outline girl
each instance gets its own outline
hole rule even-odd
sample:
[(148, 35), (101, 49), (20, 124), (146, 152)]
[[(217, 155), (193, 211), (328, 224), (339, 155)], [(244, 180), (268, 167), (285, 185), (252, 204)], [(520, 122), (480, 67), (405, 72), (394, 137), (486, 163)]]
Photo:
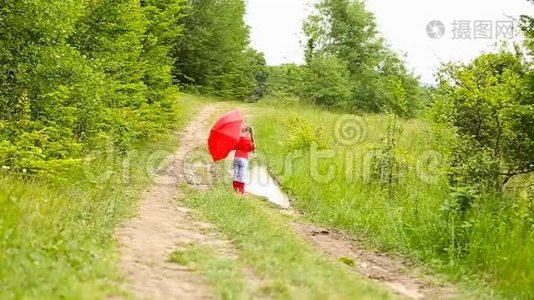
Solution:
[(233, 187), (235, 191), (239, 193), (244, 194), (246, 178), (247, 178), (248, 165), (248, 161), (249, 153), (255, 150), (254, 140), (253, 135), (252, 128), (248, 126), (244, 126), (241, 131), (241, 137), (235, 149), (236, 150), (233, 163), (234, 174), (233, 179)]

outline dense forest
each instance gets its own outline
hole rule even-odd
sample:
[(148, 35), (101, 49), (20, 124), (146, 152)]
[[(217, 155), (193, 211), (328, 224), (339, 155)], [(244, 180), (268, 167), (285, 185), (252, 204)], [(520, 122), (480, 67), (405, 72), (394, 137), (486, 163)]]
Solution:
[[(263, 54), (250, 47), (249, 29), (244, 20), (245, 0), (30, 0), (0, 0), (0, 185), (0, 206), (10, 201), (7, 184), (58, 184), (84, 165), (85, 158), (94, 151), (115, 151), (121, 155), (166, 136), (182, 122), (187, 105), (175, 100), (183, 93), (208, 96), (258, 105), (321, 109), (329, 112), (367, 116), (383, 116), (389, 125), (373, 160), (375, 182), (367, 183), (395, 200), (398, 181), (407, 164), (396, 148), (400, 139), (396, 122), (422, 121), (438, 142), (434, 147), (445, 157), (442, 170), (447, 192), (439, 195), (446, 225), (436, 227), (427, 244), (386, 245), (391, 249), (426, 263), (456, 270), (455, 276), (470, 268), (482, 274), (479, 279), (484, 280), (495, 264), (488, 262), (490, 250), (480, 245), (491, 242), (509, 256), (499, 262), (508, 273), (517, 266), (517, 274), (502, 273), (510, 278), (499, 280), (489, 275), (490, 286), (506, 297), (525, 298), (534, 297), (534, 266), (534, 254), (523, 246), (534, 246), (534, 202), (532, 197), (534, 162), (534, 18), (525, 15), (518, 20), (525, 42), (480, 55), (469, 63), (444, 63), (437, 73), (434, 87), (423, 86), (404, 60), (380, 35), (373, 15), (361, 0), (321, 0), (302, 26), (305, 63), (268, 66)], [(322, 128), (297, 118), (289, 126), (303, 143), (298, 150), (308, 151), (311, 144), (318, 142), (328, 147)], [(0, 219), (0, 250), (25, 246), (7, 244), (13, 232)], [(483, 227), (485, 236), (472, 233)], [(328, 216), (326, 224), (337, 226)], [(411, 229), (417, 236), (418, 224)], [(484, 240), (494, 232), (496, 238)], [(430, 262), (429, 255), (440, 262)]]

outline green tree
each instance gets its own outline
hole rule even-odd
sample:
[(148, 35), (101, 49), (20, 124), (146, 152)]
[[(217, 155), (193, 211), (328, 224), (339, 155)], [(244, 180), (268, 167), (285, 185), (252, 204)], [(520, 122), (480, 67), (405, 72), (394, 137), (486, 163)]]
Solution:
[(143, 0), (141, 4), (146, 23), (146, 29), (142, 42), (142, 50), (139, 63), (143, 65), (143, 82), (147, 89), (146, 101), (138, 111), (140, 128), (144, 138), (149, 138), (153, 135), (165, 132), (175, 124), (177, 106), (176, 105), (176, 88), (173, 81), (172, 71), (174, 62), (172, 55), (175, 46), (182, 31), (182, 11), (186, 4), (184, 0)]
[(287, 64), (279, 66), (268, 66), (268, 76), (267, 89), (269, 94), (276, 96), (290, 96), (301, 97), (304, 89), (305, 67), (294, 64)]
[(119, 148), (125, 150), (138, 140), (149, 138), (169, 124), (173, 109), (172, 100), (165, 97), (169, 92), (172, 82), (171, 72), (172, 62), (169, 53), (175, 42), (180, 30), (179, 22), (181, 1), (143, 1), (143, 7), (137, 0), (103, 0), (101, 1), (89, 1), (86, 6), (85, 14), (77, 25), (77, 34), (71, 38), (72, 42), (94, 67), (106, 75), (107, 79), (104, 83), (107, 92), (105, 96), (106, 118), (103, 131), (108, 133)]
[(350, 75), (345, 63), (334, 56), (325, 54), (326, 55), (315, 55), (309, 59), (305, 75), (305, 80), (303, 94), (307, 99), (311, 100), (314, 104), (322, 106), (333, 106), (346, 107), (347, 102), (351, 100), (350, 80), (349, 82)]
[(378, 36), (374, 16), (366, 10), (363, 1), (347, 0), (323, 0), (316, 5), (317, 13), (309, 17), (304, 24), (304, 32), (307, 37), (305, 54), (307, 65), (311, 64), (316, 56), (330, 55), (335, 57), (344, 64), (348, 72), (348, 79), (352, 94), (348, 101), (342, 97), (338, 97), (348, 109), (359, 109), (374, 112), (392, 111), (403, 116), (413, 116), (414, 112), (418, 105), (420, 90), (417, 78), (407, 71), (402, 60), (384, 45), (384, 41)]
[(379, 61), (377, 54), (382, 46), (382, 42), (377, 36), (376, 26), (373, 15), (366, 10), (363, 2), (348, 0), (323, 0), (315, 6), (319, 14), (312, 15), (304, 24), (304, 32), (308, 38), (306, 51), (308, 59), (318, 52), (324, 52), (341, 57), (347, 62), (347, 67), (351, 74), (360, 74), (376, 66)]
[(0, 138), (0, 164), (10, 167), (15, 171), (37, 172), (46, 168), (46, 162), (63, 160), (68, 164), (68, 158), (81, 154), (84, 141), (94, 133), (93, 129), (101, 121), (103, 110), (97, 105), (103, 93), (98, 83), (103, 79), (68, 41), (69, 36), (75, 32), (75, 26), (83, 13), (84, 5), (78, 1), (11, 1), (5, 0), (0, 8)]
[[(145, 67), (144, 72), (143, 81), (148, 88), (148, 102), (152, 103), (164, 100), (168, 94), (168, 90), (173, 84), (172, 74), (173, 60), (171, 56), (173, 50), (181, 34), (182, 28), (181, 21), (183, 8), (186, 4), (184, 0), (146, 0), (142, 2), (143, 13), (147, 21), (146, 30), (142, 44), (143, 45), (141, 57)], [(169, 103), (164, 104), (169, 105)]]
[(190, 1), (183, 20), (184, 33), (179, 39), (174, 53), (175, 63), (175, 77), (178, 83), (190, 89), (196, 89), (201, 92), (229, 98), (248, 99), (251, 95), (256, 85), (255, 72), (251, 72), (250, 63), (255, 58), (256, 54), (249, 50), (249, 30), (244, 21), (245, 5), (243, 0), (230, 0), (224, 1), (208, 0)]
[(139, 2), (135, 0), (102, 0), (100, 1), (88, 1), (86, 6), (84, 15), (77, 24), (76, 33), (71, 39), (72, 43), (82, 54), (86, 56), (89, 62), (108, 76), (111, 84), (107, 87), (109, 91), (107, 98), (111, 107), (140, 106), (145, 100), (146, 87), (143, 83), (143, 65), (139, 64), (142, 50), (142, 41), (145, 30), (146, 24)]
[(91, 149), (102, 147), (111, 141), (124, 150), (139, 139), (146, 139), (172, 125), (175, 106), (168, 96), (172, 82), (170, 70), (172, 63), (168, 55), (181, 26), (177, 20), (181, 1), (144, 1), (143, 6), (136, 0), (70, 1), (17, 1), (5, 0), (0, 7), (0, 140), (0, 165), (10, 167), (17, 172), (25, 170), (29, 173), (48, 172), (54, 167), (67, 167), (80, 162), (79, 158)]
[(254, 102), (259, 100), (267, 94), (267, 85), (269, 74), (266, 63), (263, 53), (258, 52), (252, 49), (248, 49), (246, 56), (249, 61), (245, 66), (248, 66), (248, 70), (246, 78), (253, 81), (252, 82), (253, 85), (249, 96), (249, 100)]
[(107, 133), (105, 139), (111, 138), (116, 146), (125, 151), (139, 136), (139, 131), (132, 126), (140, 121), (137, 112), (146, 101), (147, 89), (143, 81), (143, 67), (141, 63), (142, 41), (146, 23), (138, 1), (132, 0), (103, 0), (87, 2), (84, 15), (78, 24), (76, 34), (71, 38), (71, 42), (88, 60), (93, 66), (106, 75), (106, 79), (103, 83), (106, 93), (103, 99), (106, 112), (102, 130)]
[(534, 56), (534, 18), (530, 16), (526, 15), (522, 15), (520, 19), (520, 28), (522, 31), (525, 37), (525, 47), (530, 51), (529, 55)]
[(453, 150), (451, 180), (454, 185), (468, 184), (497, 191), (514, 176), (534, 171), (534, 144), (532, 128), (534, 128), (533, 98), (527, 95), (531, 93), (529, 89), (527, 73), (531, 66), (523, 61), (520, 56), (507, 52), (499, 53), (482, 55), (469, 64), (450, 64), (443, 66), (439, 73), (439, 83), (436, 106), (439, 121), (449, 124), (456, 130), (458, 141)]
[(424, 99), (423, 90), (419, 83), (418, 78), (408, 71), (403, 61), (394, 53), (386, 49), (384, 52), (382, 61), (378, 69), (378, 73), (381, 79), (380, 80), (382, 87), (378, 89), (383, 93), (377, 98), (382, 100), (375, 104), (381, 105), (370, 110), (392, 112), (400, 116), (407, 117), (414, 117), (421, 106), (422, 99)]

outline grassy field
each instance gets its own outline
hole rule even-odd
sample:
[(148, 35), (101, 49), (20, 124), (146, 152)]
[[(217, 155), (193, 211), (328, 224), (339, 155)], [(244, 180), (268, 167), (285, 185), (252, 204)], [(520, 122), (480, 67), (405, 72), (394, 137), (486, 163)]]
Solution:
[[(127, 156), (108, 151), (97, 153), (96, 158), (79, 168), (61, 176), (62, 180), (53, 182), (37, 179), (27, 182), (8, 176), (0, 176), (0, 299), (96, 299), (122, 293), (117, 286), (121, 281), (115, 265), (117, 257), (116, 247), (113, 236), (115, 226), (131, 214), (143, 188), (151, 184), (152, 172), (163, 158), (177, 147), (178, 140), (170, 133), (130, 151)], [(185, 96), (180, 98), (180, 118), (176, 129), (181, 128), (189, 119), (201, 100), (193, 97)]]
[(267, 165), (293, 199), (295, 207), (303, 211), (313, 221), (350, 232), (369, 241), (369, 246), (403, 254), (448, 275), (453, 279), (469, 284), (471, 289), (485, 290), (487, 284), (494, 292), (489, 295), (524, 299), (534, 297), (534, 205), (527, 189), (503, 200), (489, 196), (478, 198), (470, 211), (462, 215), (455, 210), (444, 172), (446, 156), (439, 143), (447, 138), (446, 134), (435, 135), (430, 125), (420, 120), (402, 120), (387, 116), (367, 116), (356, 118), (305, 106), (265, 102), (251, 109), (258, 143), (260, 159)]
[[(217, 185), (210, 193), (189, 190), (185, 198), (185, 203), (199, 213), (200, 217), (210, 221), (224, 234), (231, 239), (238, 251), (238, 259), (219, 258), (213, 251), (202, 246), (194, 245), (189, 249), (174, 254), (171, 259), (182, 264), (187, 264), (203, 274), (213, 286), (217, 294), (223, 299), (253, 299), (259, 297), (268, 297), (272, 299), (389, 299), (391, 295), (366, 280), (348, 271), (349, 267), (340, 262), (332, 261), (313, 249), (296, 235), (282, 215), (268, 208), (266, 204), (251, 198), (245, 199), (237, 195), (226, 186)], [(261, 280), (261, 284), (250, 284), (242, 273), (249, 267), (255, 276)]]
[[(419, 120), (401, 120), (386, 116), (349, 117), (295, 103), (265, 103), (245, 105), (228, 101), (221, 109), (244, 105), (255, 128), (259, 160), (267, 165), (293, 199), (294, 206), (313, 222), (338, 228), (363, 238), (370, 247), (403, 254), (468, 285), (482, 297), (527, 299), (534, 296), (534, 213), (530, 192), (523, 190), (505, 201), (485, 197), (478, 199), (468, 214), (460, 215), (451, 207), (449, 191), (443, 169), (446, 156), (439, 144), (447, 135), (436, 135), (426, 122)], [(113, 234), (116, 225), (131, 215), (142, 190), (151, 184), (152, 171), (162, 159), (177, 147), (178, 141), (170, 134), (123, 155), (102, 152), (93, 160), (53, 182), (38, 179), (28, 182), (5, 174), (0, 180), (0, 299), (96, 299), (125, 293), (118, 287), (122, 280), (116, 269), (117, 254)], [(389, 294), (356, 275), (350, 273), (344, 264), (326, 258), (297, 237), (289, 228), (288, 220), (259, 201), (244, 201), (225, 186), (218, 185), (209, 193), (187, 190), (186, 204), (195, 209), (201, 218), (209, 220), (234, 243), (239, 254), (237, 258), (220, 257), (213, 249), (200, 245), (192, 245), (175, 253), (170, 259), (181, 264), (186, 264), (203, 274), (222, 299), (246, 299), (268, 295), (275, 299), (304, 298), (308, 299), (389, 298)], [(177, 129), (187, 123), (199, 105), (213, 100), (184, 95), (180, 98), (181, 116)], [(261, 282), (259, 286), (251, 285), (244, 270), (250, 269)], [(392, 157), (395, 165), (390, 178), (383, 173)]]

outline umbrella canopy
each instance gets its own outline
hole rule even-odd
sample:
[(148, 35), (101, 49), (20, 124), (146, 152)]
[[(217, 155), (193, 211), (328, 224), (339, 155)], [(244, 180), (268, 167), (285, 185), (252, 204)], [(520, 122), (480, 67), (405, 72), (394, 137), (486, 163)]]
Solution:
[(212, 128), (210, 134), (208, 141), (208, 149), (214, 161), (218, 161), (226, 158), (231, 151), (236, 147), (241, 135), (241, 129), (243, 122), (243, 117), (239, 110), (235, 110), (225, 114), (219, 118)]

